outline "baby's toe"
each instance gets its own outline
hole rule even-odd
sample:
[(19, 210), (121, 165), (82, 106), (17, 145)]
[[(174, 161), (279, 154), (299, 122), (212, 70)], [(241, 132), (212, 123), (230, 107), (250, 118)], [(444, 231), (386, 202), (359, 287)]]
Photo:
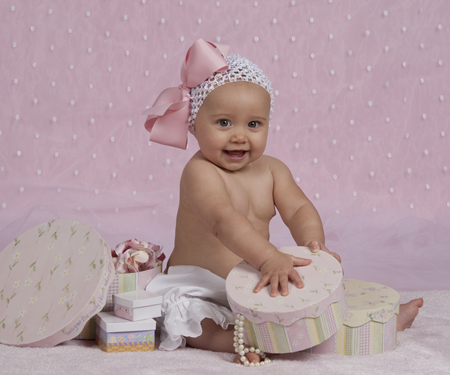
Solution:
[[(260, 361), (260, 356), (257, 354), (253, 352), (249, 352), (245, 354), (245, 356), (246, 360), (250, 363), (259, 363)], [(245, 360), (244, 363), (241, 358), (242, 356), (238, 354), (237, 354), (234, 360), (235, 363), (240, 364), (244, 364)]]

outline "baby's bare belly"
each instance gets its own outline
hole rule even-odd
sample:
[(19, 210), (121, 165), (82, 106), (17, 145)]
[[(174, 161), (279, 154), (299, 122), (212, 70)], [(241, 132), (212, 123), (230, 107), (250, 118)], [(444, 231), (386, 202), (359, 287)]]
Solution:
[[(191, 265), (204, 268), (225, 279), (229, 273), (242, 259), (226, 247), (214, 236), (206, 232), (200, 231), (184, 233), (184, 236), (179, 230), (175, 239), (175, 246), (168, 263), (168, 266), (187, 265)], [(268, 240), (268, 227), (266, 231), (260, 231)]]
[[(168, 263), (168, 267), (182, 265), (191, 265), (204, 268), (225, 279), (229, 273), (242, 259), (220, 242), (218, 238), (213, 235), (205, 225), (192, 211), (187, 203), (185, 203), (182, 196), (178, 213), (175, 237), (175, 246)], [(240, 213), (246, 216), (255, 229), (269, 241), (269, 223), (274, 214), (274, 207), (268, 205), (257, 212), (249, 213), (242, 209)], [(258, 206), (254, 204), (250, 206)]]
[(243, 260), (221, 244), (220, 248), (193, 248), (189, 246), (181, 247), (175, 247), (173, 252), (169, 259), (168, 266), (189, 265), (197, 266), (208, 270), (225, 279), (230, 271), (239, 263)]

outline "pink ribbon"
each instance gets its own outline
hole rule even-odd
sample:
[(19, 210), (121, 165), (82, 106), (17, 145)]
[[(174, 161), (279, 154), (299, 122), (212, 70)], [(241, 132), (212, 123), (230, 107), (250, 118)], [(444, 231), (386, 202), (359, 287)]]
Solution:
[(216, 72), (222, 72), (228, 68), (225, 59), (229, 50), (229, 45), (217, 44), (198, 39), (187, 52), (185, 60), (181, 69), (181, 75), (182, 85), (165, 89), (158, 97), (152, 107), (144, 111), (142, 114), (147, 116), (145, 127), (150, 133), (150, 141), (179, 148), (186, 149), (189, 124), (188, 121), (190, 113), (189, 102), (189, 96), (190, 88), (197, 86), (209, 77)]

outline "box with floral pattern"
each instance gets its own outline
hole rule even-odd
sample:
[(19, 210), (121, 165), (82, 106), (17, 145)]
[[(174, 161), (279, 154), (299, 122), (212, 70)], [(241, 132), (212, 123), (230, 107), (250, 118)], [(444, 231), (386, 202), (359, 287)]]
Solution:
[(87, 322), (101, 310), (106, 303), (107, 291), (114, 277), (114, 268), (109, 247), (96, 230), (88, 224), (75, 219), (58, 219), (43, 223), (27, 231), (16, 238), (0, 252), (0, 343), (11, 345), (37, 347), (48, 347), (72, 339), (80, 333)]
[(270, 297), (269, 285), (256, 294), (252, 292), (261, 277), (261, 273), (245, 262), (240, 263), (231, 271), (226, 280), (226, 290), (229, 303), (235, 315), (240, 314), (245, 316), (244, 333), (244, 342), (264, 352), (273, 353), (287, 353), (300, 351), (319, 344), (335, 334), (342, 325), (347, 315), (347, 307), (344, 290), (342, 268), (336, 259), (324, 251), (313, 253), (306, 247), (281, 247), (280, 251), (300, 257), (313, 260), (310, 265), (297, 268), (305, 287), (300, 289), (290, 283), (289, 296)]
[(124, 352), (147, 351), (154, 351), (155, 345), (155, 336), (156, 322), (153, 318), (134, 322), (116, 316), (111, 312), (101, 312), (96, 317), (96, 342), (103, 351), (110, 352)]

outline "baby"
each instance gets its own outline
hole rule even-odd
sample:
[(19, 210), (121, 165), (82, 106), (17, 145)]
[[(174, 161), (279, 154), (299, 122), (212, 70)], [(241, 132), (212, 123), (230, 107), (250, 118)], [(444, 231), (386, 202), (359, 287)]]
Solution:
[[(233, 339), (234, 319), (227, 302), (225, 288), (225, 279), (232, 268), (244, 259), (261, 273), (261, 278), (254, 290), (256, 294), (264, 287), (269, 287), (271, 296), (288, 295), (289, 281), (299, 288), (304, 287), (295, 267), (308, 265), (311, 261), (279, 252), (269, 241), (269, 222), (276, 215), (275, 206), (298, 246), (309, 246), (314, 253), (320, 250), (330, 253), (340, 262), (340, 257), (327, 249), (321, 220), (315, 208), (295, 182), (287, 166), (275, 158), (264, 155), (273, 103), (273, 96), (270, 81), (255, 64), (235, 54), (228, 55), (228, 47), (199, 40), (188, 51), (181, 73), (183, 84), (179, 87), (165, 90), (150, 109), (143, 113), (148, 115), (145, 127), (151, 132), (151, 141), (185, 148), (188, 128), (196, 137), (200, 149), (185, 166), (180, 183), (180, 200), (176, 224), (175, 245), (165, 273), (152, 280), (147, 289), (164, 296), (163, 315), (160, 320), (161, 330), (161, 349), (171, 350), (187, 344), (195, 348), (234, 353)], [(398, 318), (398, 331), (410, 327), (423, 303), (421, 298), (401, 306)], [(246, 355), (249, 362), (259, 362), (259, 355), (250, 352)]]

